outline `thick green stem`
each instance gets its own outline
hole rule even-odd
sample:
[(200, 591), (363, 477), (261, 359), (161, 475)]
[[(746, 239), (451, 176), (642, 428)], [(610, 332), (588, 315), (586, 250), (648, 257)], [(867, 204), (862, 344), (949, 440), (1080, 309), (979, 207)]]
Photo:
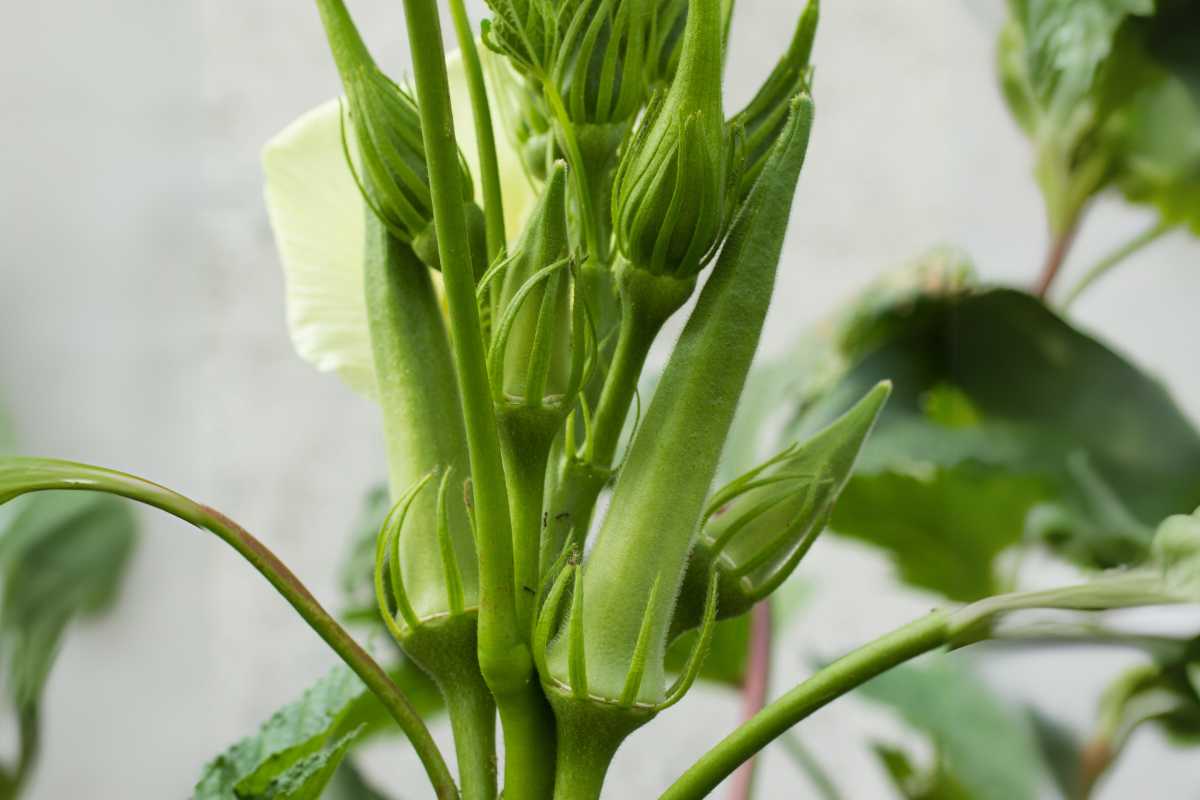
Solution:
[(495, 739), (496, 708), (494, 700), (485, 683), (481, 680), (466, 685), (458, 684), (443, 690), (455, 745), (463, 800), (494, 800), (497, 796), (497, 769)]
[(543, 507), (546, 469), (551, 446), (562, 416), (546, 409), (532, 409), (521, 407), (509, 407), (498, 410), (501, 421), (501, 441), (510, 506), (513, 535), (514, 577), (517, 586), (516, 613), (518, 624), (528, 640), (532, 633), (534, 604), (540, 585), (540, 548), (543, 526)]
[(263, 576), (378, 698), (406, 735), (424, 766), (438, 798), (445, 800), (459, 797), (453, 778), (428, 729), (404, 694), (373, 659), (323, 607), (293, 573), (261, 542), (220, 512), (161, 486), (134, 476), (93, 466), (49, 459), (0, 458), (0, 504), (24, 493), (49, 490), (90, 490), (119, 495), (155, 507), (216, 535), (229, 545)]
[(464, 66), (477, 141), (484, 209), (487, 258), (489, 263), (494, 262), (505, 249), (506, 242), (501, 185), (493, 127), (480, 58), (463, 0), (449, 0), (450, 11)]
[(1053, 233), (1053, 237), (1038, 279), (1033, 289), (1033, 294), (1039, 298), (1045, 299), (1062, 267), (1076, 235), (1082, 214), (1082, 209), (1070, 217), (1061, 229)]
[(1161, 221), (1109, 253), (1089, 269), (1067, 294), (1062, 303), (1062, 308), (1067, 308), (1087, 289), (1131, 256), (1143, 248), (1151, 244), (1176, 227), (1176, 224)]
[(486, 365), (462, 196), (440, 21), (435, 0), (404, 0), (406, 19), (427, 164), (458, 379), (471, 463), (472, 489), (480, 572), (479, 658), (484, 676), (502, 706), (505, 686), (526, 681), (534, 666), (516, 619), (511, 531), (498, 433)]
[(505, 745), (504, 800), (546, 800), (553, 794), (556, 740), (554, 715), (539, 684), (531, 672), (531, 680), (518, 691), (510, 691), (498, 700)]
[(888, 634), (834, 662), (769, 705), (710, 750), (662, 794), (659, 800), (698, 800), (705, 797), (723, 780), (760, 750), (794, 725), (830, 702), (885, 671), (917, 656), (941, 646), (947, 641), (947, 613), (938, 611)]

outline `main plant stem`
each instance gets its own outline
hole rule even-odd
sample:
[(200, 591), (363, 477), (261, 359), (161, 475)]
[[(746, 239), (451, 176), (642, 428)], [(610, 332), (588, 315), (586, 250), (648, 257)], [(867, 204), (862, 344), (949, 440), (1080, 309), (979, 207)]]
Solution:
[(882, 637), (834, 662), (772, 703), (710, 750), (661, 795), (660, 800), (701, 800), (744, 762), (791, 727), (830, 702), (892, 667), (945, 644), (948, 633), (948, 614), (936, 611)]
[(454, 135), (440, 19), (435, 0), (404, 0), (414, 74), (454, 351), (471, 463), (472, 489), (480, 571), (479, 662), (483, 676), (495, 696), (505, 735), (505, 797), (509, 800), (542, 800), (546, 795), (533, 793), (542, 783), (529, 773), (539, 767), (552, 781), (551, 762), (540, 766), (528, 756), (543, 749), (552, 727), (545, 727), (551, 713), (535, 679), (533, 658), (516, 614), (512, 537), (504, 471), (486, 364), (459, 180), (458, 153)]

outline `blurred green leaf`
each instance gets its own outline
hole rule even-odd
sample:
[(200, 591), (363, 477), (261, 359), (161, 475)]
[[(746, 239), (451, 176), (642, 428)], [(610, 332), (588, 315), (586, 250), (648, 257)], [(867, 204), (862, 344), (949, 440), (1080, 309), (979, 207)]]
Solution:
[[(283, 791), (299, 792), (316, 783), (328, 781), (346, 748), (373, 731), (390, 727), (391, 721), (378, 702), (347, 666), (339, 665), (307, 690), (295, 701), (281, 708), (253, 734), (242, 739), (206, 765), (194, 791), (195, 800), (235, 800), (308, 797), (304, 794), (278, 794)], [(425, 714), (440, 707), (440, 699), (430, 680), (409, 661), (389, 674), (405, 692), (419, 712)]]
[(387, 796), (371, 787), (350, 759), (345, 759), (326, 788), (322, 800), (387, 800)]
[(973, 800), (972, 796), (949, 773), (940, 761), (929, 769), (922, 769), (914, 765), (908, 754), (898, 748), (886, 745), (878, 744), (874, 748), (875, 754), (880, 760), (900, 795), (907, 800)]
[(1052, 230), (1065, 232), (1089, 199), (1112, 184), (1120, 187), (1131, 201), (1156, 206), (1167, 224), (1185, 223), (1200, 233), (1200, 65), (1195, 44), (1200, 33), (1200, 13), (1192, 0), (1013, 0), (1011, 19), (1000, 37), (998, 66), (1004, 94), (1015, 117), (1034, 142), (1037, 179), (1044, 195)]
[[(698, 675), (698, 679), (741, 689), (747, 664), (750, 629), (749, 613), (717, 622), (714, 626), (710, 648)], [(694, 629), (680, 635), (671, 643), (666, 656), (666, 669), (674, 674), (683, 671), (690, 655), (697, 643), (699, 631)]]
[(1154, 523), (1200, 504), (1200, 437), (1159, 383), (1093, 338), (1067, 324), (1032, 296), (1012, 290), (972, 286), (964, 264), (943, 252), (875, 286), (826, 334), (826, 359), (795, 404), (799, 411), (783, 438), (787, 442), (827, 423), (880, 379), (893, 379), (894, 391), (835, 510), (830, 527), (837, 533), (884, 547), (907, 581), (957, 600), (971, 600), (996, 591), (995, 557), (1028, 534), (1045, 540), (1063, 556), (1091, 568), (1125, 565), (1145, 559)]
[(884, 760), (899, 787), (912, 782), (915, 790), (928, 783), (942, 793), (908, 793), (904, 796), (943, 799), (967, 797), (977, 800), (1022, 800), (1035, 798), (1041, 769), (1034, 735), (1027, 720), (1013, 710), (970, 671), (959, 656), (941, 655), (892, 669), (861, 687), (860, 695), (889, 708), (930, 739), (940, 756), (933, 771), (922, 774), (894, 752)]
[(0, 660), (5, 688), (16, 715), (20, 740), (17, 764), (0, 779), (0, 796), (15, 796), (34, 762), (38, 746), (41, 695), (58, 654), (65, 631), (75, 619), (103, 611), (114, 602), (136, 540), (136, 520), (127, 503), (117, 498), (73, 492), (55, 492), (21, 499), (0, 522)]
[(342, 615), (352, 622), (373, 622), (381, 631), (384, 627), (379, 619), (373, 584), (377, 538), (392, 504), (388, 488), (384, 482), (370, 488), (365, 494), (350, 534), (339, 569), (339, 584), (342, 594), (344, 610)]
[(1037, 709), (1029, 708), (1028, 716), (1043, 762), (1061, 796), (1066, 800), (1073, 800), (1081, 796), (1082, 782), (1082, 743), (1074, 731), (1061, 722)]

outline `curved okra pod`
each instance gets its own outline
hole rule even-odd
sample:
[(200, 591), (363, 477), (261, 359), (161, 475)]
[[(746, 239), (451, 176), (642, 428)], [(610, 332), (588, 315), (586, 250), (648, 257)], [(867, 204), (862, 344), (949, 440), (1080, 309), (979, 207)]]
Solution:
[[(560, 783), (597, 787), (610, 757), (625, 735), (648, 719), (667, 698), (663, 660), (674, 606), (692, 541), (770, 301), (778, 261), (811, 124), (812, 101), (802, 96), (792, 102), (791, 120), (771, 157), (771, 163), (733, 228), (729, 240), (674, 351), (617, 480), (610, 509), (578, 583), (588, 600), (569, 614), (544, 659), (542, 678), (562, 730), (591, 728), (594, 732), (586, 748), (567, 748), (570, 737), (563, 737), (557, 766)], [(573, 627), (587, 645), (580, 668)], [(582, 698), (573, 680), (584, 671), (588, 681)], [(637, 689), (629, 691), (631, 665), (637, 664)]]

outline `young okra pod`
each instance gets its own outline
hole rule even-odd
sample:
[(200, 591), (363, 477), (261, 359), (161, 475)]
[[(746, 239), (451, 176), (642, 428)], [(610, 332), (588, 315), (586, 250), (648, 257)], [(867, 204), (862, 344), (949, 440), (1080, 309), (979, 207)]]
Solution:
[(672, 623), (672, 636), (701, 624), (709, 584), (715, 572), (718, 587), (717, 618), (737, 617), (776, 590), (792, 573), (818, 536), (822, 533), (836, 501), (848, 481), (856, 459), (891, 391), (890, 382), (881, 382), (831, 424), (801, 444), (795, 444), (726, 485), (711, 496), (702, 519), (700, 531), (692, 551)]
[[(596, 719), (596, 736), (576, 747), (568, 736), (560, 742), (558, 779), (567, 786), (601, 778), (608, 758), (597, 758), (598, 747), (610, 757), (626, 734), (682, 692), (667, 693), (663, 660), (673, 611), (698, 522), (770, 302), (777, 265), (811, 124), (811, 100), (800, 96), (792, 102), (791, 120), (771, 157), (771, 163), (733, 227), (730, 238), (684, 330), (618, 476), (609, 510), (590, 556), (575, 570), (574, 595), (560, 634), (538, 665), (562, 729), (586, 729), (588, 719)], [(541, 624), (551, 626), (557, 611), (553, 593), (541, 612)]]

